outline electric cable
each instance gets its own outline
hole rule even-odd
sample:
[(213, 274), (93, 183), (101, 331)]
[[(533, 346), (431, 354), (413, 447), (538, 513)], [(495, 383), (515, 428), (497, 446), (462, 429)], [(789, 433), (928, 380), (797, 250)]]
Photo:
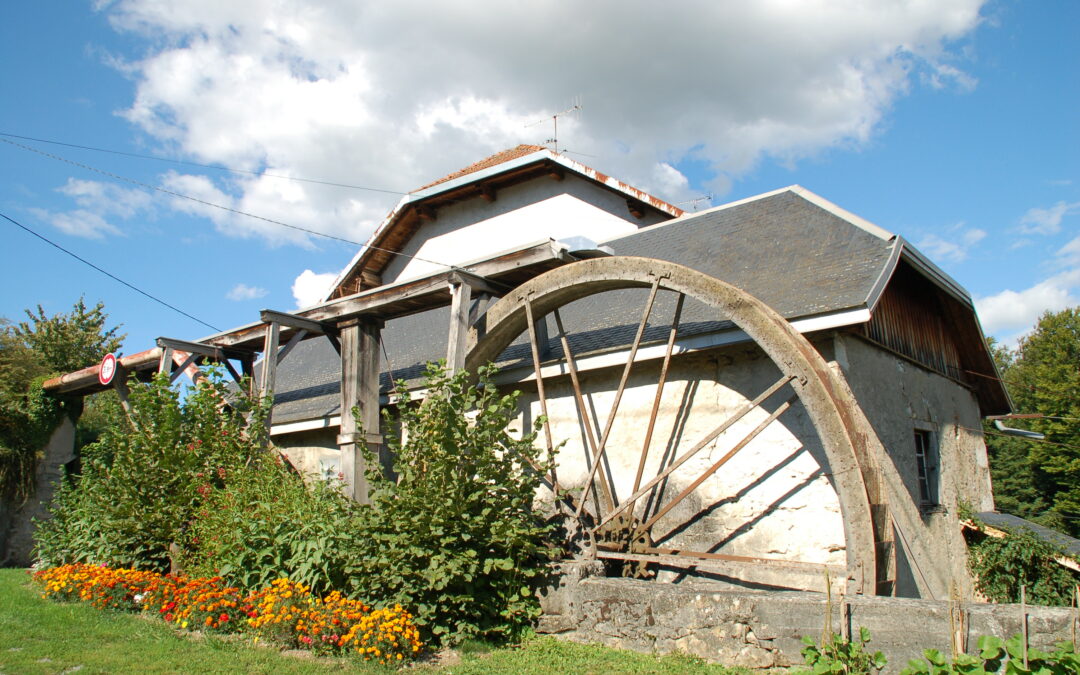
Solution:
[(127, 182), (146, 189), (152, 190), (222, 210), (313, 235), (398, 256), (405, 257), (455, 270), (455, 266), (417, 256), (370, 245), (279, 221), (211, 202), (123, 176), (13, 141), (7, 138), (0, 137), (0, 141), (29, 151), (51, 159), (65, 163), (121, 181)]
[(3, 213), (0, 213), (1, 217), (34, 236), (99, 272), (150, 299), (216, 332), (221, 332), (221, 329), (214, 326), (129, 283), (61, 246)]
[(49, 144), (85, 150), (188, 166), (204, 168), (242, 174), (330, 186), (399, 195), (410, 194), (406, 192), (340, 183), (330, 181), (272, 174), (264, 172), (240, 169), (220, 165), (206, 164), (182, 160), (177, 160), (149, 155), (90, 146), (0, 132), (0, 137), (4, 137)]

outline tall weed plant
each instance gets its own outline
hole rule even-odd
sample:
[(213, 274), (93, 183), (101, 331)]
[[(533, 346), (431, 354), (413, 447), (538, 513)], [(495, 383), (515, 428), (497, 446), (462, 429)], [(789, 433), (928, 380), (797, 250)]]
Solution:
[[(38, 525), (35, 538), (37, 559), (45, 565), (85, 562), (169, 572), (200, 511), (214, 492), (221, 490), (240, 473), (266, 457), (264, 437), (247, 429), (262, 430), (263, 404), (237, 391), (229, 391), (218, 373), (212, 371), (209, 377), (182, 397), (162, 374), (146, 387), (133, 381), (130, 394), (131, 417), (120, 417), (97, 442), (83, 448), (83, 472), (62, 485), (51, 509), (52, 517)], [(256, 421), (248, 428), (245, 419)]]
[[(358, 541), (360, 552), (349, 572), (353, 587), (362, 597), (412, 608), (422, 629), (436, 642), (449, 643), (472, 637), (512, 640), (540, 615), (537, 590), (545, 582), (547, 566), (556, 553), (551, 542), (555, 527), (533, 507), (543, 477), (533, 466), (548, 469), (534, 443), (541, 419), (533, 431), (517, 437), (509, 428), (516, 417), (519, 392), (501, 396), (492, 381), (493, 366), (480, 369), (478, 386), (470, 386), (466, 372), (449, 374), (439, 365), (431, 364), (426, 371), (426, 398), (415, 403), (403, 383), (397, 387), (399, 419), (402, 433), (387, 439), (397, 478), (391, 481), (375, 469), (368, 472), (373, 491), (371, 505), (361, 511), (363, 526)], [(367, 467), (379, 467), (373, 456), (367, 456)]]
[(285, 577), (309, 587), (319, 596), (349, 587), (347, 571), (357, 550), (356, 539), (363, 536), (357, 513), (359, 506), (342, 494), (338, 483), (315, 479), (309, 483), (278, 460), (264, 462), (240, 473), (222, 489), (215, 491), (199, 510), (187, 544), (188, 555), (184, 571), (199, 576), (221, 576), (229, 584), (249, 591), (268, 586), (276, 579)]

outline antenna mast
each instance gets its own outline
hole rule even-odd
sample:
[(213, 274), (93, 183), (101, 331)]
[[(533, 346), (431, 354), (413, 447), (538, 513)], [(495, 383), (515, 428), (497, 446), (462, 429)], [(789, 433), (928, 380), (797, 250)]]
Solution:
[[(577, 96), (573, 101), (571, 106), (565, 110), (552, 115), (551, 120), (553, 124), (553, 133), (552, 138), (547, 139), (544, 143), (545, 145), (550, 144), (553, 146), (553, 150), (558, 154), (558, 118), (567, 115), (579, 112), (582, 110), (581, 96)], [(544, 122), (548, 119), (544, 118), (535, 122), (525, 125), (527, 127), (535, 126)]]

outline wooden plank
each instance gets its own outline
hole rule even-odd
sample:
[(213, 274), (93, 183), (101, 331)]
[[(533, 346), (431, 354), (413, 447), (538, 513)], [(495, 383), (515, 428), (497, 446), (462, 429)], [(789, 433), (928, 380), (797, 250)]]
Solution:
[[(188, 353), (177, 369), (170, 374), (169, 381), (170, 384), (174, 383), (182, 375), (187, 371), (189, 367), (196, 366), (200, 355), (195, 353)], [(184, 353), (179, 351), (173, 351), (174, 361), (178, 355)], [(197, 382), (193, 373), (192, 379)]]
[(595, 555), (599, 558), (651, 563), (687, 569), (691, 568), (718, 572), (726, 576), (752, 582), (760, 580), (760, 574), (754, 575), (762, 570), (769, 570), (792, 574), (786, 580), (785, 587), (801, 590), (820, 591), (822, 584), (822, 571), (828, 570), (838, 579), (842, 579), (847, 569), (843, 566), (837, 565), (778, 560), (743, 556), (723, 556), (723, 554), (712, 554), (719, 557), (704, 558), (689, 555), (641, 554), (598, 550)]
[(162, 347), (162, 349), (158, 369), (158, 373), (165, 373), (171, 376), (173, 365), (173, 353), (174, 351), (172, 347)]
[(448, 280), (452, 299), (449, 324), (446, 363), (451, 372), (455, 372), (464, 367), (469, 326), (469, 314), (471, 299), (472, 287), (462, 279), (460, 275), (454, 274)]
[(558, 497), (559, 493), (559, 487), (555, 465), (555, 455), (553, 439), (550, 426), (544, 382), (540, 370), (540, 360), (535, 327), (536, 321), (533, 315), (531, 301), (525, 303), (531, 350), (535, 373), (539, 404), (544, 421), (543, 424), (548, 460), (551, 464), (551, 471), (550, 478), (554, 494)]

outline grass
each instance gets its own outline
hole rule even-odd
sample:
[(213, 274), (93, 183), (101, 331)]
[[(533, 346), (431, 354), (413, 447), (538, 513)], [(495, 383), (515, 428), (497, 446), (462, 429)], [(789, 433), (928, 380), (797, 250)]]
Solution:
[[(41, 598), (25, 570), (0, 569), (0, 674), (117, 673), (131, 672), (150, 673), (377, 673), (385, 675), (390, 669), (350, 659), (320, 659), (302, 658), (242, 640), (180, 633), (160, 621), (132, 614), (98, 610), (85, 605), (52, 602)], [(560, 672), (577, 675), (617, 673), (694, 674), (733, 675), (749, 671), (727, 669), (681, 655), (658, 657), (599, 646), (570, 643), (539, 635), (516, 646), (498, 648), (475, 642), (466, 643), (458, 651), (460, 662), (443, 665), (421, 665), (403, 672), (457, 675), (500, 673), (555, 675)]]

